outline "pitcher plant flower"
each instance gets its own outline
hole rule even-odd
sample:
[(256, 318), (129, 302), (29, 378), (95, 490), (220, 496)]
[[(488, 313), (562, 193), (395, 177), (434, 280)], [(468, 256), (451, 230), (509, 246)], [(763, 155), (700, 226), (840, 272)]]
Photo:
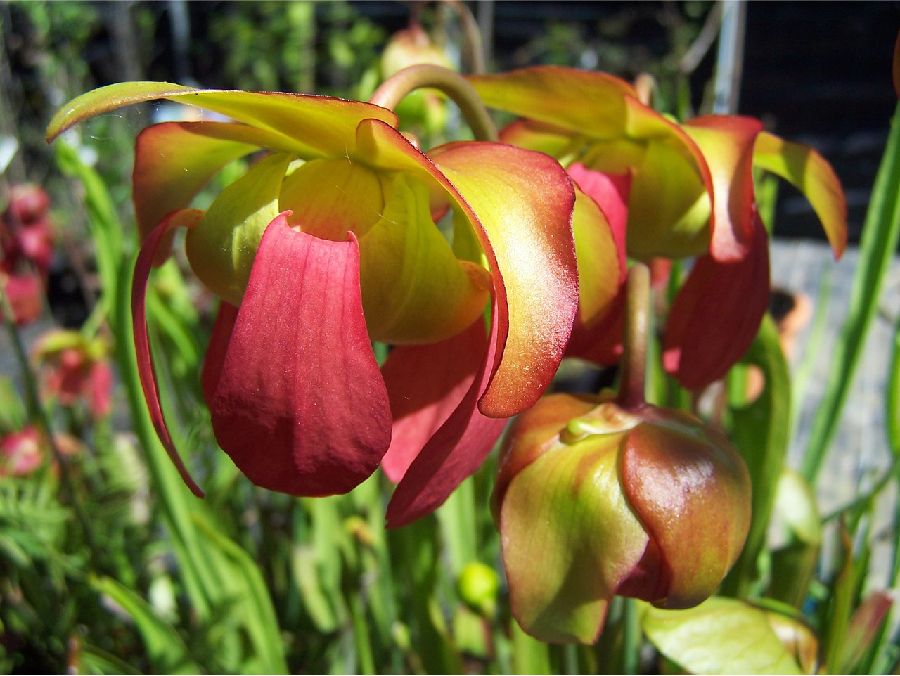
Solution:
[(96, 419), (104, 417), (110, 413), (113, 382), (112, 370), (106, 358), (108, 349), (103, 338), (88, 338), (78, 331), (56, 329), (49, 331), (39, 337), (32, 351), (32, 357), (42, 377), (42, 384), (45, 395), (54, 398), (63, 406), (70, 407), (83, 403), (92, 417)]
[(743, 458), (724, 436), (689, 413), (652, 406), (643, 399), (649, 274), (641, 264), (628, 273), (624, 371), (618, 396), (548, 395), (516, 419), (504, 443), (491, 506), (501, 534), (502, 557), (508, 578), (512, 613), (524, 630), (541, 641), (594, 643), (602, 630), (610, 601), (616, 595), (635, 597), (665, 608), (690, 608), (712, 595), (740, 553), (749, 530), (751, 483)]
[[(768, 235), (756, 208), (752, 173), (755, 168), (769, 171), (792, 183), (806, 195), (822, 224), (836, 257), (840, 256), (846, 244), (846, 204), (840, 184), (829, 164), (811, 148), (784, 140), (764, 130), (760, 121), (744, 116), (706, 115), (678, 124), (641, 102), (633, 85), (609, 74), (546, 66), (468, 78), (486, 104), (521, 116), (501, 133), (501, 140), (558, 157), (582, 188), (591, 195), (591, 185), (613, 180), (627, 187), (626, 251), (629, 257), (646, 262), (657, 256), (672, 259), (698, 257), (671, 310), (664, 336), (664, 365), (686, 388), (699, 389), (721, 377), (745, 351), (755, 335), (768, 303), (769, 283)], [(592, 195), (601, 208), (615, 208), (616, 196), (606, 189)]]
[[(402, 525), (436, 508), (482, 461), (503, 429), (504, 419), (532, 405), (548, 385), (562, 357), (577, 307), (577, 275), (570, 221), (575, 192), (563, 168), (543, 154), (489, 141), (451, 143), (424, 154), (399, 132), (395, 113), (377, 105), (314, 95), (198, 89), (169, 83), (134, 82), (106, 86), (73, 100), (50, 122), (48, 140), (87, 117), (135, 103), (165, 98), (230, 117), (233, 121), (167, 122), (145, 128), (137, 138), (133, 195), (142, 244), (135, 268), (132, 309), (139, 368), (145, 396), (157, 433), (190, 487), (200, 494), (177, 454), (161, 410), (147, 336), (145, 296), (151, 266), (165, 259), (174, 229), (186, 226), (186, 257), (199, 280), (222, 300), (203, 367), (203, 388), (218, 443), (252, 482), (275, 491), (311, 496), (347, 492), (366, 478), (381, 464), (398, 484), (387, 512), (389, 525)], [(190, 207), (193, 197), (226, 163), (262, 150), (266, 153), (219, 195), (205, 212)], [(381, 370), (373, 355), (371, 340), (395, 345)], [(453, 238), (442, 236), (434, 217), (448, 210), (452, 213)]]

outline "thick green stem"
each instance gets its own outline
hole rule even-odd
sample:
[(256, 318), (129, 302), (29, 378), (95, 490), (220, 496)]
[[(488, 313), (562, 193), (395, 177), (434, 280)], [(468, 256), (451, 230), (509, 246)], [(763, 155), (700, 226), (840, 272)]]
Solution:
[(629, 270), (626, 286), (626, 297), (624, 343), (624, 352), (618, 402), (623, 408), (638, 408), (645, 404), (645, 372), (650, 313), (650, 279), (648, 266), (638, 262)]
[(439, 90), (451, 98), (459, 107), (465, 119), (471, 128), (477, 140), (488, 141), (496, 141), (498, 137), (496, 128), (475, 90), (464, 78), (454, 71), (439, 66), (428, 64), (419, 64), (401, 70), (381, 84), (370, 99), (370, 103), (393, 110), (403, 98), (416, 89), (431, 88)]
[(64, 492), (68, 497), (74, 512), (83, 529), (86, 543), (91, 552), (95, 553), (95, 542), (89, 521), (79, 502), (68, 470), (67, 461), (56, 442), (49, 417), (40, 400), (37, 379), (30, 365), (22, 339), (15, 322), (12, 305), (7, 295), (5, 285), (0, 282), (0, 313), (6, 326), (17, 362), (21, 371), (31, 414), (36, 421), (58, 467), (60, 481)]

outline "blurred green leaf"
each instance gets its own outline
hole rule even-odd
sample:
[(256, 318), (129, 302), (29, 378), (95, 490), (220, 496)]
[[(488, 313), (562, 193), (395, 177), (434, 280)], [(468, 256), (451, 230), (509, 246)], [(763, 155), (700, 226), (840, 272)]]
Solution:
[(686, 610), (664, 610), (647, 606), (642, 621), (643, 630), (653, 645), (663, 654), (689, 672), (699, 674), (802, 674), (796, 661), (777, 637), (763, 611), (739, 600), (715, 597), (694, 608)]
[(782, 473), (778, 481), (775, 502), (775, 513), (788, 528), (793, 535), (806, 544), (819, 545), (822, 539), (822, 527), (814, 493), (809, 485), (798, 472), (787, 468)]
[[(97, 172), (82, 162), (76, 150), (61, 140), (57, 140), (55, 147), (57, 163), (64, 174), (78, 180), (84, 188), (84, 205), (87, 211), (87, 219), (94, 246), (100, 280), (101, 295), (96, 304), (95, 315), (113, 312), (118, 280), (118, 270), (124, 251), (121, 225), (107, 188)], [(89, 327), (96, 328), (97, 319), (88, 322)]]
[(757, 560), (763, 548), (776, 494), (776, 490), (785, 460), (790, 437), (791, 386), (788, 367), (782, 351), (777, 330), (771, 318), (767, 314), (761, 325), (759, 333), (744, 359), (744, 363), (758, 366), (764, 379), (764, 387), (757, 399), (749, 405), (732, 410), (732, 439), (747, 463), (753, 488), (751, 525), (743, 552), (722, 586), (728, 595), (744, 596), (757, 574)]
[(259, 668), (266, 673), (288, 673), (279, 629), (273, 606), (261, 571), (249, 554), (217, 530), (205, 515), (195, 511), (193, 519), (206, 539), (206, 546), (217, 549), (234, 569), (224, 572), (223, 583), (236, 592), (235, 611), (246, 628), (256, 651), (260, 658)]
[(91, 579), (91, 584), (97, 591), (106, 595), (125, 611), (134, 621), (137, 628), (140, 633), (155, 671), (162, 673), (173, 673), (186, 674), (199, 672), (199, 667), (192, 660), (183, 641), (175, 629), (157, 616), (147, 602), (130, 589), (110, 578), (100, 577)]
[(900, 240), (900, 104), (895, 110), (883, 157), (874, 184), (862, 232), (859, 255), (847, 316), (830, 358), (831, 365), (824, 395), (812, 425), (809, 442), (803, 459), (802, 472), (808, 480), (813, 481), (818, 473), (841, 419), (841, 413), (852, 385), (855, 372), (864, 348), (869, 327), (877, 311), (884, 279)]
[(845, 525), (841, 524), (839, 535), (841, 552), (841, 562), (836, 576), (832, 581), (823, 619), (823, 664), (828, 673), (841, 673), (842, 655), (845, 648), (852, 607), (855, 586), (853, 552), (851, 536)]
[(531, 637), (523, 631), (515, 620), (511, 620), (512, 646), (512, 673), (519, 674), (549, 674), (554, 673), (550, 665), (548, 648), (547, 644), (541, 642)]
[(90, 644), (83, 644), (80, 651), (79, 673), (102, 674), (139, 674), (140, 672), (124, 660), (110, 653)]
[(9, 377), (0, 376), (0, 436), (22, 429), (27, 421), (27, 412), (21, 397)]

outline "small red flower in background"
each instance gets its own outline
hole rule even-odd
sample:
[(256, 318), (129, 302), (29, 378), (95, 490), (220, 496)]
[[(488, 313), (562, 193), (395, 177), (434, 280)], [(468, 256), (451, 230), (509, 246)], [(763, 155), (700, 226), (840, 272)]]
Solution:
[(35, 321), (42, 312), (44, 283), (53, 254), (53, 237), (48, 217), (49, 199), (44, 189), (32, 184), (16, 185), (10, 189), (8, 203), (0, 219), (0, 284), (3, 284), (17, 324), (23, 325)]
[[(39, 318), (43, 309), (43, 283), (37, 273), (24, 273), (9, 275), (0, 270), (0, 284), (4, 285), (5, 291), (11, 306), (14, 320), (18, 325), (30, 324)], [(0, 308), (0, 318), (3, 314)]]
[(42, 465), (44, 457), (40, 434), (34, 427), (27, 427), (20, 431), (9, 434), (0, 439), (0, 477), (11, 476), (17, 477), (26, 476), (34, 472)]
[[(18, 431), (10, 433), (0, 437), (0, 477), (25, 477), (37, 471), (52, 455), (44, 437), (37, 428), (29, 425)], [(67, 434), (54, 434), (54, 442), (59, 453), (63, 456), (75, 456), (84, 451), (83, 444), (77, 439)], [(51, 468), (57, 470), (55, 462)]]
[(0, 267), (7, 273), (15, 272), (23, 263), (28, 263), (45, 277), (53, 256), (53, 236), (48, 214), (49, 206), (49, 197), (41, 187), (31, 184), (15, 185), (10, 189), (8, 205), (3, 213), (0, 223), (0, 247), (3, 257)]
[(99, 339), (88, 339), (75, 331), (55, 330), (46, 333), (38, 339), (32, 353), (41, 374), (45, 395), (56, 398), (61, 405), (71, 407), (83, 402), (94, 419), (104, 417), (110, 413), (113, 381), (111, 368), (106, 358), (107, 350), (105, 343)]

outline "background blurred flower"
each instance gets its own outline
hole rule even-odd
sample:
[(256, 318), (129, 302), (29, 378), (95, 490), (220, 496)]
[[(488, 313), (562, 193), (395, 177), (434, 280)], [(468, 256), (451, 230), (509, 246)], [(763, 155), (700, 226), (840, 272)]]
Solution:
[[(14, 321), (19, 325), (24, 325), (32, 323), (40, 317), (43, 307), (43, 284), (39, 276), (35, 273), (23, 273), (8, 275), (0, 270), (0, 284), (4, 285), (5, 292), (11, 307)], [(0, 317), (2, 317), (2, 309), (0, 309)]]
[(3, 256), (0, 268), (8, 273), (18, 270), (23, 263), (29, 263), (45, 277), (53, 255), (53, 236), (48, 216), (49, 196), (41, 187), (33, 184), (14, 185), (9, 192), (9, 200), (0, 220), (0, 246)]
[(83, 401), (93, 418), (100, 418), (109, 414), (111, 407), (111, 396), (113, 384), (112, 372), (107, 359), (107, 347), (103, 339), (87, 339), (78, 331), (54, 330), (41, 335), (32, 351), (33, 358), (43, 377), (43, 384), (46, 395), (57, 399), (61, 405), (71, 407)]
[(43, 464), (44, 454), (40, 434), (36, 428), (30, 426), (20, 431), (9, 434), (0, 439), (0, 476), (25, 476), (37, 470)]

